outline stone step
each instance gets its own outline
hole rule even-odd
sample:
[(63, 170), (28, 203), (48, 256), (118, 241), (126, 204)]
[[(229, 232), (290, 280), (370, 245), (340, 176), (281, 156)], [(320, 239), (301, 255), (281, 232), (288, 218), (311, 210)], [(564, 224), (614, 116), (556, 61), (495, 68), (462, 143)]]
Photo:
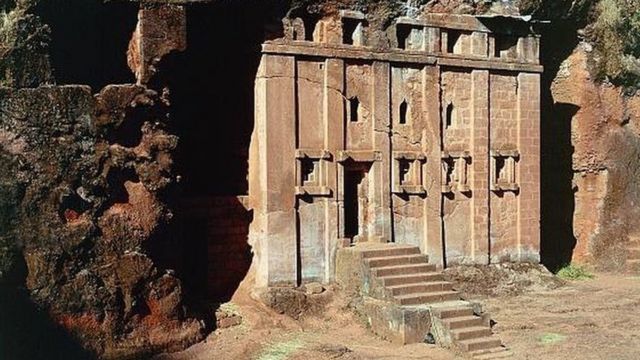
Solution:
[(636, 259), (640, 260), (640, 247), (634, 247), (632, 248), (628, 248), (628, 258), (629, 260)]
[(446, 319), (444, 321), (445, 326), (450, 330), (462, 329), (463, 328), (483, 326), (483, 322), (482, 318), (477, 316), (464, 316), (462, 317), (458, 317)]
[(459, 299), (459, 294), (455, 292), (449, 291), (440, 292), (420, 293), (396, 296), (395, 298), (398, 303), (402, 305), (416, 305), (423, 304), (434, 303)]
[(440, 319), (446, 319), (458, 317), (466, 317), (474, 315), (473, 308), (469, 307), (453, 307), (455, 308), (450, 308), (436, 309), (434, 310), (437, 315)]
[(472, 327), (464, 328), (453, 330), (451, 332), (455, 340), (466, 340), (484, 337), (488, 337), (492, 335), (491, 328), (484, 326), (474, 326)]
[(444, 280), (444, 276), (440, 273), (432, 272), (428, 272), (430, 273), (425, 273), (409, 275), (396, 275), (380, 277), (385, 287), (411, 284), (415, 284), (423, 282), (427, 282), (440, 281)]
[(484, 337), (466, 340), (459, 341), (457, 342), (462, 348), (465, 352), (470, 352), (478, 350), (483, 350), (487, 349), (498, 348), (502, 346), (502, 342), (498, 337), (494, 336), (487, 336), (489, 337)]
[(390, 245), (385, 247), (368, 249), (361, 250), (362, 254), (365, 259), (372, 258), (376, 258), (394, 256), (409, 255), (416, 254), (420, 254), (420, 249), (415, 246), (404, 246)]
[(394, 256), (384, 257), (370, 258), (366, 260), (366, 261), (370, 268), (374, 268), (391, 266), (400, 265), (410, 264), (427, 263), (427, 259), (426, 255), (418, 254), (408, 255)]
[(436, 268), (435, 265), (429, 264), (411, 264), (407, 265), (400, 265), (396, 266), (382, 267), (374, 269), (375, 275), (378, 277), (390, 276), (395, 275), (408, 275), (435, 272)]
[(505, 347), (501, 346), (502, 347), (498, 347), (489, 349), (481, 350), (474, 351), (470, 353), (473, 359), (482, 360), (502, 359), (512, 357), (514, 353)]
[(388, 287), (388, 288), (392, 293), (395, 296), (419, 293), (442, 292), (447, 291), (451, 291), (453, 284), (449, 282), (443, 281), (438, 281), (436, 282), (426, 282), (414, 284), (400, 285)]

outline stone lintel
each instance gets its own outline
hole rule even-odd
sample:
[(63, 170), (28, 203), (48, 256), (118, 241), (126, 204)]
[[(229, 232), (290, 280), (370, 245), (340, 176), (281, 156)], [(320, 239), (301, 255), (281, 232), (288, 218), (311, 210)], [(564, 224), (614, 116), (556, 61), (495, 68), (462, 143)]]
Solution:
[(394, 50), (379, 51), (369, 47), (356, 47), (349, 45), (332, 45), (300, 42), (293, 44), (288, 44), (275, 42), (263, 43), (262, 50), (264, 54), (294, 55), (314, 57), (356, 59), (363, 60), (430, 65), (437, 65), (474, 69), (484, 69), (520, 72), (539, 73), (543, 72), (543, 66), (529, 63), (509, 62), (502, 60), (489, 60), (483, 57), (473, 58), (465, 56), (450, 54), (430, 54), (418, 51)]
[[(481, 19), (483, 19), (472, 15), (456, 14), (443, 14), (433, 13), (424, 15), (421, 19), (414, 19), (400, 18), (398, 22), (402, 19), (403, 23), (407, 23), (415, 26), (419, 25), (427, 27), (435, 27), (443, 29), (460, 30), (474, 32), (497, 33), (511, 33), (512, 29), (508, 27), (502, 30), (491, 29), (485, 25)], [(524, 24), (528, 22), (524, 18), (516, 17), (506, 17)], [(532, 36), (539, 37), (539, 34), (529, 33), (528, 36)], [(525, 36), (525, 33), (520, 34)]]
[(353, 19), (360, 20), (365, 20), (365, 14), (359, 11), (349, 10), (341, 10), (340, 13), (340, 17), (343, 18)]

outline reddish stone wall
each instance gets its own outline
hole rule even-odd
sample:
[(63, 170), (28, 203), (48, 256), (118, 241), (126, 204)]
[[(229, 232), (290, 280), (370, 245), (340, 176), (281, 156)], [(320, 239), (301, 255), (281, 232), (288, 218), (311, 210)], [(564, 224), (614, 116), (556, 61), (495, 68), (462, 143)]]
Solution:
[(251, 212), (246, 210), (240, 197), (234, 196), (224, 196), (212, 197), (191, 198), (184, 201), (183, 205), (183, 237), (191, 238), (191, 243), (199, 244), (197, 250), (186, 249), (187, 253), (191, 253), (192, 261), (200, 261), (200, 264), (184, 264), (185, 268), (192, 272), (191, 276), (204, 284), (193, 284), (198, 290), (202, 290), (209, 301), (228, 301), (246, 275), (252, 260), (251, 249), (247, 242), (249, 225), (252, 219)]
[(216, 205), (210, 209), (210, 220), (208, 248), (209, 266), (207, 274), (208, 278), (208, 292), (214, 300), (223, 296), (231, 296), (245, 276), (251, 264), (252, 256), (250, 247), (247, 242), (251, 213), (247, 211), (238, 197), (231, 196), (229, 197), (219, 197), (210, 199)]
[[(470, 72), (462, 71), (444, 71), (442, 75), (442, 102), (444, 130), (443, 139), (443, 147), (445, 151), (470, 151), (472, 140), (472, 106), (471, 95), (472, 85)], [(450, 265), (457, 263), (466, 255), (471, 253), (471, 225), (469, 220), (472, 214), (471, 197), (460, 192), (456, 192), (443, 197), (443, 210), (444, 238), (447, 261)], [(450, 105), (452, 108), (449, 127), (447, 125), (447, 109)]]
[[(640, 229), (638, 201), (639, 195), (638, 174), (640, 170), (639, 158), (640, 140), (640, 95), (627, 95), (622, 88), (607, 84), (594, 84), (588, 68), (590, 46), (581, 43), (564, 62), (550, 89), (555, 102), (554, 109), (557, 119), (550, 119), (558, 122), (563, 121), (570, 127), (571, 136), (569, 145), (573, 151), (570, 164), (571, 168), (573, 198), (569, 211), (555, 215), (568, 221), (574, 239), (558, 239), (569, 246), (569, 257), (564, 262), (591, 263), (605, 270), (627, 270), (627, 260), (632, 259), (630, 249), (636, 246)], [(552, 154), (557, 157), (548, 161), (558, 160), (560, 154)], [(549, 246), (550, 251), (555, 249)]]
[[(518, 149), (518, 124), (517, 79), (514, 75), (496, 74), (490, 74), (490, 149), (494, 150), (511, 149)], [(517, 236), (517, 226), (518, 206), (516, 193), (510, 191), (502, 193), (491, 192), (490, 199), (490, 237), (492, 258), (497, 259), (504, 257), (509, 260), (509, 247)]]

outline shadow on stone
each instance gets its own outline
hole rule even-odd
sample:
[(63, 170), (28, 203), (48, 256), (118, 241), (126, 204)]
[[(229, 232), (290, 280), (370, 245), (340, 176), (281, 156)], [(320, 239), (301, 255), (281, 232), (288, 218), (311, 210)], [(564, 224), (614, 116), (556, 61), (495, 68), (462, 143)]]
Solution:
[(248, 272), (253, 256), (248, 241), (249, 225), (254, 217), (242, 202), (248, 191), (248, 152), (254, 125), (254, 83), (261, 56), (261, 44), (275, 32), (282, 32), (281, 19), (286, 8), (269, 3), (218, 2), (213, 4), (194, 4), (187, 9), (187, 28), (188, 46), (186, 51), (168, 55), (159, 66), (162, 70), (154, 81), (167, 84), (170, 89), (172, 131), (180, 137), (175, 163), (181, 179), (177, 195), (173, 200), (176, 218), (172, 234), (174, 247), (167, 252), (173, 255), (176, 268), (190, 298), (205, 305), (229, 301)]
[[(73, 336), (53, 322), (45, 311), (38, 308), (30, 299), (26, 290), (19, 284), (24, 281), (24, 277), (20, 276), (22, 282), (6, 282), (0, 283), (0, 310), (1, 314), (0, 327), (0, 358), (15, 360), (34, 360), (45, 359), (49, 360), (64, 359), (76, 359), (81, 360), (96, 359), (95, 355), (85, 350)], [(24, 269), (26, 265), (22, 263), (20, 267)]]
[(554, 39), (554, 41), (542, 41), (541, 55), (545, 70), (542, 77), (541, 112), (541, 255), (541, 261), (550, 271), (555, 272), (571, 261), (576, 242), (573, 232), (573, 218), (575, 207), (574, 189), (572, 185), (573, 175), (573, 161), (572, 156), (574, 151), (571, 141), (571, 121), (580, 108), (575, 105), (555, 102), (551, 89), (552, 84), (557, 75), (563, 61), (569, 57), (579, 42), (578, 30), (583, 24), (573, 20), (557, 19), (543, 30), (543, 39)]

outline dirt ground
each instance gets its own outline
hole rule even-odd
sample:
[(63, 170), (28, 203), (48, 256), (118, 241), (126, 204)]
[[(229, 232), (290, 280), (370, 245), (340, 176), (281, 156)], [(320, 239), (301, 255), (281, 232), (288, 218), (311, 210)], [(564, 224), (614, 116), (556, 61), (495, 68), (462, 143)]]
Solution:
[[(513, 359), (640, 359), (640, 278), (621, 275), (597, 274), (594, 279), (569, 282), (564, 286), (551, 290), (536, 290), (513, 296), (488, 297), (479, 295), (473, 297), (481, 300), (496, 322), (494, 330), (514, 353)], [(235, 327), (217, 330), (204, 341), (182, 352), (158, 356), (155, 360), (218, 359), (246, 359), (269, 360), (300, 359), (308, 360), (323, 359), (425, 359), (444, 360), (461, 358), (453, 352), (433, 345), (421, 344), (397, 346), (375, 337), (346, 307), (346, 301), (336, 294), (333, 301), (322, 314), (295, 321), (285, 316), (276, 314), (271, 310), (245, 297), (234, 298), (234, 307), (243, 315), (243, 324)]]
[(633, 277), (622, 275), (596, 274), (595, 279), (569, 282), (566, 286), (554, 290), (534, 292), (518, 296), (487, 299), (482, 299), (485, 306), (497, 323), (494, 330), (514, 353), (516, 359), (579, 359), (583, 360), (592, 359), (640, 360), (640, 276)]

